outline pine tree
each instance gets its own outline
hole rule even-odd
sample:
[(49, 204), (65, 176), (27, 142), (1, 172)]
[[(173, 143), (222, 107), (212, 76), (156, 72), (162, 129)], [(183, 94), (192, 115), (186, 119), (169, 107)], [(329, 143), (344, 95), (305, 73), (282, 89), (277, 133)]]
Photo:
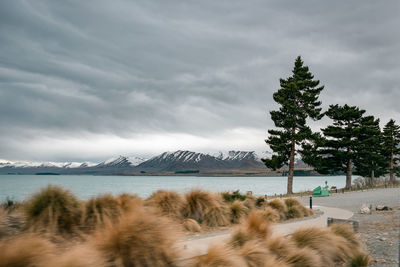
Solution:
[(396, 183), (395, 182), (395, 175), (400, 176), (400, 165), (399, 167), (400, 161), (400, 126), (396, 124), (392, 118), (384, 127), (382, 135), (383, 141), (383, 154), (387, 161), (387, 171), (390, 177), (388, 181), (392, 184)]
[(367, 116), (362, 119), (361, 125), (358, 130), (357, 137), (356, 157), (354, 161), (355, 173), (364, 177), (369, 177), (371, 182), (371, 186), (374, 186), (375, 182), (375, 177), (379, 177), (385, 174), (386, 170), (386, 161), (383, 155), (383, 151), (382, 147), (383, 143), (382, 136), (379, 125), (379, 119), (376, 119), (372, 116)]
[(325, 174), (333, 174), (337, 172), (342, 172), (346, 173), (346, 188), (350, 190), (351, 184), (351, 179), (353, 167), (353, 163), (356, 156), (357, 141), (357, 137), (365, 110), (362, 110), (355, 106), (348, 106), (347, 104), (343, 106), (335, 105), (331, 105), (327, 112), (325, 113), (333, 122), (332, 124), (321, 130), (324, 136), (321, 137), (317, 145), (317, 154), (318, 160), (314, 164), (308, 160), (306, 161), (315, 168), (319, 172)]
[[(273, 94), (273, 98), (280, 106), (279, 110), (270, 112), (271, 118), (274, 122), (275, 126), (283, 130), (268, 130), (269, 136), (266, 142), (275, 153), (270, 159), (262, 159), (266, 166), (274, 170), (280, 168), (285, 164), (289, 165), (287, 192), (289, 194), (293, 193), (293, 185), (294, 163), (296, 152), (296, 146), (300, 146), (305, 143), (307, 139), (312, 137), (312, 132), (310, 128), (306, 123), (307, 117), (316, 120), (321, 119), (321, 103), (318, 99), (320, 93), (324, 87), (319, 85), (319, 80), (313, 80), (314, 76), (309, 72), (309, 68), (303, 65), (302, 57), (298, 56), (295, 61), (294, 67), (292, 71), (292, 76), (286, 79), (280, 79), (280, 89)], [(299, 150), (300, 154), (303, 151)]]

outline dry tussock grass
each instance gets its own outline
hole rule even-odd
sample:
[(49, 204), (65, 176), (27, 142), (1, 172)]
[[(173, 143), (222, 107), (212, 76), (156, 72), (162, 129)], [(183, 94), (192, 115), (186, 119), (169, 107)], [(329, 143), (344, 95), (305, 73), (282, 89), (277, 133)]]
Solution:
[(48, 241), (38, 236), (25, 234), (8, 240), (4, 240), (0, 242), (0, 267), (30, 267), (43, 266), (49, 259), (54, 249), (53, 245)]
[(270, 207), (266, 207), (262, 212), (262, 215), (265, 220), (270, 222), (272, 223), (279, 222), (280, 218), (280, 214), (277, 210)]
[(264, 219), (261, 212), (252, 212), (248, 217), (244, 223), (238, 227), (236, 229), (233, 233), (230, 243), (235, 247), (241, 247), (247, 242), (251, 240), (257, 240), (262, 242), (266, 241), (271, 234), (270, 223)]
[(106, 267), (110, 266), (106, 264), (105, 258), (101, 255), (99, 251), (94, 248), (94, 247), (87, 244), (81, 244), (71, 248), (60, 254), (56, 254), (51, 257), (44, 263), (42, 267), (89, 267), (93, 266), (98, 267)]
[(185, 217), (191, 218), (197, 221), (204, 221), (204, 216), (210, 208), (220, 204), (216, 200), (215, 196), (211, 193), (197, 189), (195, 189), (185, 194), (185, 198), (186, 202), (184, 208), (184, 213)]
[(243, 202), (244, 205), (250, 210), (255, 209), (256, 207), (256, 198), (252, 195), (246, 195), (246, 199)]
[(154, 193), (146, 200), (146, 204), (155, 208), (162, 215), (168, 216), (175, 219), (182, 219), (183, 215), (183, 209), (185, 205), (185, 201), (179, 193), (172, 191), (159, 190)]
[(173, 246), (179, 236), (176, 231), (177, 227), (174, 223), (166, 218), (157, 216), (149, 212), (139, 210), (131, 214), (127, 214), (120, 218), (119, 222), (114, 225), (109, 224), (105, 228), (98, 231), (94, 234), (94, 238), (91, 241), (94, 245), (106, 259), (111, 266), (174, 266), (174, 262), (177, 257), (177, 253)]
[(225, 245), (219, 244), (212, 244), (209, 248), (207, 254), (194, 258), (189, 264), (190, 267), (240, 267), (247, 266), (243, 259), (239, 256), (237, 254), (234, 250), (230, 248)]
[(198, 223), (198, 222), (192, 219), (188, 218), (183, 220), (183, 226), (187, 231), (192, 232), (201, 232), (201, 227)]
[(100, 196), (90, 199), (84, 203), (83, 214), (82, 212), (81, 222), (82, 228), (89, 230), (93, 230), (97, 227), (102, 227), (107, 222), (111, 222), (115, 223), (118, 219), (122, 212), (122, 210), (117, 200), (110, 194), (105, 194)]
[(244, 217), (248, 214), (249, 210), (244, 204), (242, 201), (236, 200), (230, 205), (231, 218), (231, 222), (235, 224), (240, 223)]
[(278, 211), (280, 216), (281, 221), (282, 220), (286, 220), (287, 216), (287, 213), (288, 209), (284, 201), (283, 201), (279, 199), (273, 199), (267, 203), (268, 206)]
[(73, 232), (78, 224), (80, 215), (79, 203), (75, 196), (67, 190), (61, 188), (61, 187), (49, 185), (38, 193), (33, 195), (25, 204), (24, 208), (28, 222), (33, 230), (47, 231), (60, 233)]
[(133, 194), (124, 193), (117, 196), (116, 199), (119, 205), (123, 212), (131, 212), (135, 210), (136, 209), (141, 207), (143, 203), (142, 199), (138, 196), (134, 194)]
[(248, 267), (257, 267), (261, 266), (266, 267), (284, 267), (288, 266), (283, 262), (278, 260), (267, 248), (264, 243), (256, 240), (252, 240), (245, 243), (239, 250), (239, 255), (243, 258), (246, 263)]

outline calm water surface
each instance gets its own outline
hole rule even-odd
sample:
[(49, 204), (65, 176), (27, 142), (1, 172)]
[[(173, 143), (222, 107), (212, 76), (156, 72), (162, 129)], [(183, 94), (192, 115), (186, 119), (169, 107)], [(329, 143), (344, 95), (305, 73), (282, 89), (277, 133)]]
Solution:
[[(146, 197), (158, 189), (173, 190), (184, 192), (194, 188), (199, 188), (216, 192), (239, 190), (243, 193), (250, 191), (257, 195), (270, 195), (284, 193), (286, 192), (287, 177), (204, 177), (182, 176), (102, 176), (80, 175), (0, 175), (0, 200), (2, 201), (8, 198), (15, 200), (23, 200), (39, 190), (49, 184), (59, 185), (70, 190), (80, 198), (85, 199), (101, 194), (106, 193), (118, 194), (126, 192), (137, 194), (142, 197)], [(344, 187), (345, 183), (345, 176), (310, 176), (308, 177), (294, 177), (294, 191), (297, 192), (307, 190), (311, 190), (317, 186), (323, 186), (327, 180), (329, 185), (335, 185), (339, 188)]]

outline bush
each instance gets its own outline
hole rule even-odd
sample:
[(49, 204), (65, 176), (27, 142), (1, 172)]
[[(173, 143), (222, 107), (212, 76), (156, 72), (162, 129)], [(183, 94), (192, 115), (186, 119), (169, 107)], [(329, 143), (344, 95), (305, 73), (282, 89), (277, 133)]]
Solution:
[(266, 247), (264, 243), (254, 240), (245, 243), (239, 250), (239, 254), (244, 260), (249, 267), (256, 267), (260, 266), (267, 267), (286, 267), (283, 263), (278, 261), (275, 256), (271, 254), (269, 250)]
[(207, 254), (194, 258), (189, 264), (190, 267), (239, 267), (246, 266), (246, 263), (230, 248), (224, 245), (217, 244), (213, 244), (208, 248)]
[(287, 212), (288, 210), (286, 205), (285, 202), (279, 199), (273, 199), (267, 203), (267, 205), (274, 209), (278, 211), (280, 216), (280, 219), (283, 220), (287, 219)]
[(56, 186), (49, 185), (38, 193), (32, 196), (26, 203), (24, 208), (28, 221), (34, 230), (39, 230), (58, 232), (70, 232), (74, 230), (79, 220), (79, 203), (75, 196), (68, 191)]
[(212, 207), (219, 206), (220, 204), (215, 195), (209, 192), (206, 192), (201, 190), (195, 189), (185, 194), (185, 203), (183, 211), (184, 216), (195, 220), (201, 223), (204, 221), (205, 215)]
[(142, 205), (142, 200), (139, 196), (132, 194), (124, 193), (117, 196), (116, 199), (119, 205), (123, 212), (131, 212), (136, 209), (141, 207)]
[(185, 203), (183, 198), (177, 192), (171, 191), (158, 190), (158, 191), (154, 193), (147, 199), (146, 204), (150, 206), (155, 207), (158, 212), (162, 215), (168, 216), (175, 219), (182, 219), (183, 215), (182, 214)]
[(224, 200), (224, 201), (229, 202), (234, 202), (236, 200), (244, 201), (246, 199), (246, 195), (243, 195), (239, 193), (239, 190), (235, 191), (231, 192), (233, 193), (228, 192), (224, 192), (223, 191), (222, 196)]
[(211, 227), (226, 226), (230, 224), (230, 212), (229, 207), (218, 201), (217, 201), (215, 205), (210, 207), (206, 212), (204, 215), (203, 221), (207, 226)]
[(270, 207), (266, 207), (261, 213), (263, 217), (266, 221), (274, 223), (279, 221), (280, 219), (280, 215), (278, 211)]

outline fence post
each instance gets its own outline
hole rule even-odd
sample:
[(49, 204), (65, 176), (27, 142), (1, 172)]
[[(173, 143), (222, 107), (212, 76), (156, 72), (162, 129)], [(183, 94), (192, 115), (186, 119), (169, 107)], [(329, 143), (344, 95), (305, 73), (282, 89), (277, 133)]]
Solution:
[(309, 204), (311, 210), (312, 208), (312, 196), (310, 196), (310, 199)]

